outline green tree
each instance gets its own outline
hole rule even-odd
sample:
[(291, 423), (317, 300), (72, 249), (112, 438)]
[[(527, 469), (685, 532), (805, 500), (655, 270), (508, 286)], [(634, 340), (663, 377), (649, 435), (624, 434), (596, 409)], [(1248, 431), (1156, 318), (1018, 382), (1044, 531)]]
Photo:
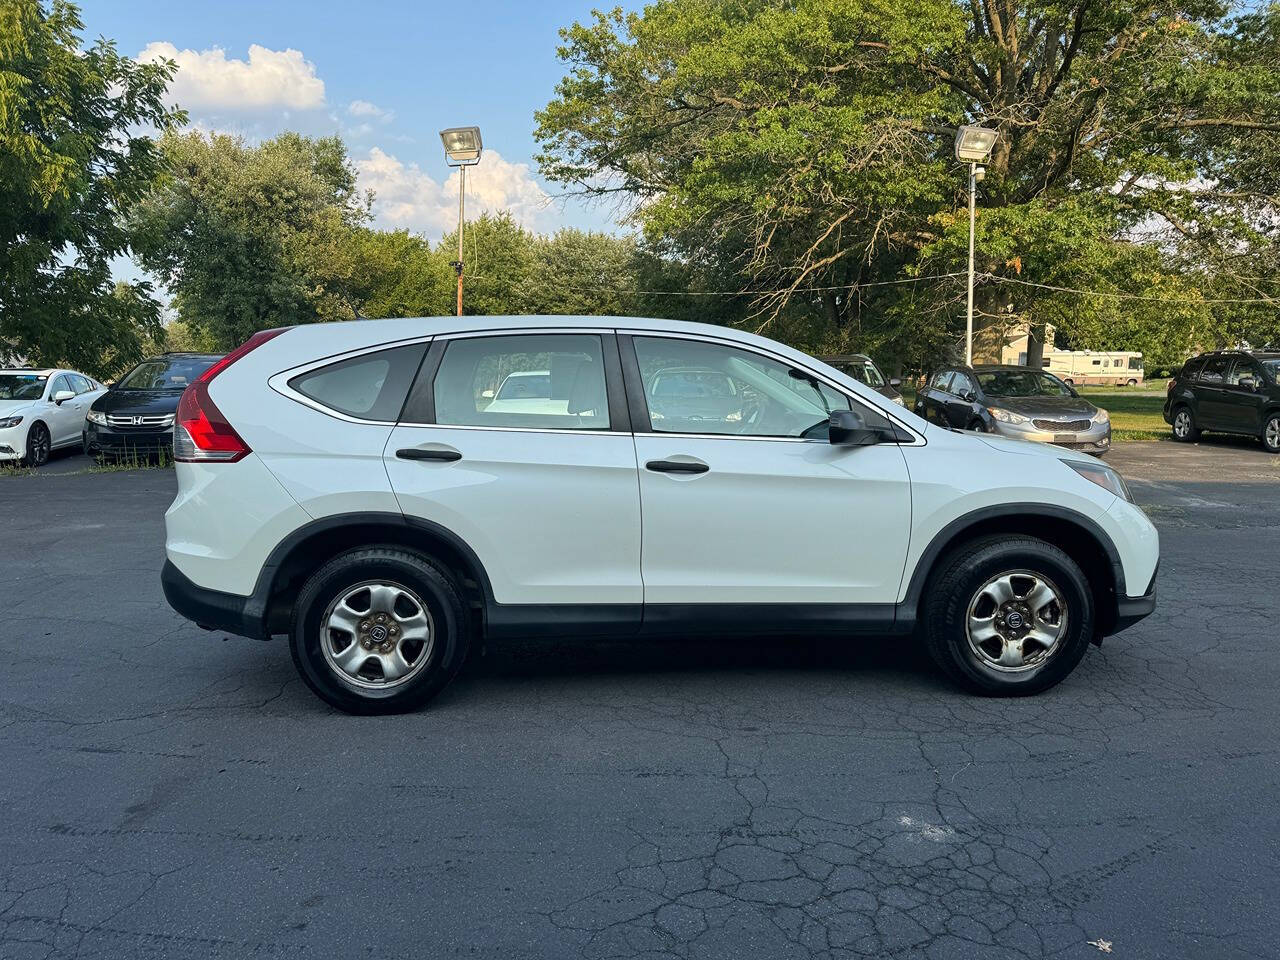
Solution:
[(167, 134), (161, 144), (171, 170), (167, 182), (139, 207), (135, 220), (139, 261), (164, 281), (180, 320), (221, 348), (231, 348), (258, 330), (282, 325), (355, 318), (361, 309), (365, 279), (352, 232), (367, 219), (370, 197), (356, 189), (356, 174), (339, 137), (313, 139), (289, 132), (256, 146), (227, 135)]
[[(1155, 0), (894, 0), (658, 0), (637, 13), (608, 12), (564, 30), (561, 55), (569, 67), (553, 101), (537, 115), (543, 174), (588, 195), (625, 197), (650, 243), (669, 245), (681, 263), (726, 265), (728, 287), (751, 295), (750, 324), (769, 325), (816, 349), (878, 343), (913, 363), (953, 348), (963, 315), (963, 284), (949, 281), (899, 282), (963, 270), (968, 230), (964, 171), (951, 155), (955, 127), (981, 121), (1001, 133), (980, 192), (979, 270), (996, 278), (979, 291), (979, 317), (988, 322), (1056, 323), (1068, 335), (1096, 338), (1143, 319), (1147, 342), (1221, 335), (1222, 320), (1201, 303), (1227, 290), (1275, 291), (1276, 176), (1267, 172), (1280, 132), (1280, 52), (1275, 5), (1237, 18), (1220, 2)], [(1046, 285), (1177, 300), (1174, 310), (1136, 308), (1152, 301), (1067, 295)]]
[(0, 354), (23, 356), (40, 363), (65, 364), (103, 376), (140, 355), (142, 339), (158, 330), (159, 308), (146, 282), (117, 287), (111, 275), (111, 261), (130, 252), (127, 215), (155, 182), (164, 164), (153, 140), (141, 131), (153, 128), (167, 129), (183, 121), (182, 113), (165, 107), (163, 96), (174, 69), (173, 63), (141, 64), (119, 54), (112, 42), (102, 39), (85, 49), (81, 44), (82, 23), (77, 8), (64, 0), (0, 0)]

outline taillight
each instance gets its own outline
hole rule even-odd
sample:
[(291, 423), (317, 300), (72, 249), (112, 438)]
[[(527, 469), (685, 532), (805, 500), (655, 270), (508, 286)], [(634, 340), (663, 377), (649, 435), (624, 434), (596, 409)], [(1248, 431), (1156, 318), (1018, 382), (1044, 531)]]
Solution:
[(1171, 393), (1174, 388), (1175, 384), (1176, 378), (1171, 377), (1168, 381), (1167, 386), (1167, 393)]
[(175, 418), (174, 437), (174, 459), (183, 462), (236, 462), (252, 452), (214, 403), (209, 392), (209, 383), (219, 374), (251, 351), (284, 332), (286, 327), (257, 332), (245, 342), (212, 365), (184, 390), (179, 402)]

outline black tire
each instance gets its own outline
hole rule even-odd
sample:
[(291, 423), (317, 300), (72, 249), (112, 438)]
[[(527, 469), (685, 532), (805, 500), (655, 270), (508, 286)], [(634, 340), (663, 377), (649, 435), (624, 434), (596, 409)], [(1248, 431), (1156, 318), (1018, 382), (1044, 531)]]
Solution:
[[(307, 686), (330, 705), (352, 714), (386, 714), (414, 710), (424, 705), (450, 682), (465, 661), (471, 636), (468, 610), (452, 576), (426, 556), (388, 544), (345, 552), (324, 565), (307, 580), (295, 602), (290, 627), (290, 646), (294, 663)], [(422, 599), (432, 622), (432, 646), (422, 654), (428, 661), (402, 683), (387, 689), (356, 686), (327, 661), (322, 645), (321, 621), (332, 603), (357, 584), (379, 579), (405, 586)]]
[(967, 429), (974, 432), (984, 433), (988, 432), (985, 425), (981, 420), (976, 420), (971, 423)]
[(1126, 383), (1127, 386), (1132, 387), (1136, 387), (1138, 384), (1136, 378), (1130, 378)]
[[(1080, 567), (1062, 550), (1042, 540), (1024, 536), (1001, 535), (981, 538), (959, 547), (943, 559), (931, 580), (922, 608), (924, 638), (931, 657), (950, 678), (972, 692), (987, 696), (1023, 696), (1039, 693), (1059, 683), (1076, 668), (1092, 639), (1096, 617), (1092, 591)], [(1005, 573), (1020, 579), (1022, 570), (1049, 580), (1064, 600), (1062, 632), (1054, 647), (1043, 652), (1042, 660), (1017, 669), (1021, 672), (1004, 672), (987, 662), (974, 651), (965, 626), (972, 605), (986, 583)]]
[(33, 423), (28, 432), (26, 450), (24, 461), (25, 465), (33, 468), (42, 466), (48, 461), (51, 450), (51, 438), (47, 426), (42, 422), (38, 421)]
[(1261, 437), (1261, 441), (1265, 450), (1273, 454), (1280, 454), (1280, 412), (1269, 414), (1265, 421)]
[[(1171, 428), (1173, 439), (1179, 442), (1194, 442), (1200, 439), (1201, 430), (1195, 423), (1194, 416), (1189, 406), (1182, 404), (1175, 408), (1173, 412)], [(1185, 426), (1181, 419), (1185, 414)]]

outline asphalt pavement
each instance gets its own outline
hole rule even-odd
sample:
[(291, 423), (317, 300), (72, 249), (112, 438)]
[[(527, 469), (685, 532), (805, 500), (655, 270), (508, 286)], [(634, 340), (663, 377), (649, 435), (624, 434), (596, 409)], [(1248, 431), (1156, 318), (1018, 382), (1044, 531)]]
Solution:
[(1162, 532), (1158, 612), (1097, 650), (1059, 688), (1029, 700), (983, 700), (952, 690), (909, 642), (825, 641), (610, 643), (551, 641), (492, 644), (428, 710), (408, 716), (357, 719), (331, 711), (298, 682), (286, 646), (204, 632), (170, 612), (160, 592), (164, 511), (175, 489), (171, 470), (89, 473), (82, 457), (62, 457), (35, 475), (0, 476), (0, 624), (0, 957), (197, 958), (261, 957), (680, 958), (1214, 958), (1276, 957), (1280, 941), (1279, 660), (1276, 623), (1280, 554), (1280, 462), (1249, 443), (1122, 444), (1110, 456)]

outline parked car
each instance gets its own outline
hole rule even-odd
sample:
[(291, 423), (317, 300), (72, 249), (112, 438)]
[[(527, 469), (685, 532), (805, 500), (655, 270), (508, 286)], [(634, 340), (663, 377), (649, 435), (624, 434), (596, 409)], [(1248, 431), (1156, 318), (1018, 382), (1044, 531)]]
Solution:
[(152, 455), (160, 451), (171, 451), (174, 417), (182, 391), (220, 358), (216, 354), (168, 353), (139, 363), (94, 402), (82, 422), (80, 438), (85, 454), (97, 457), (138, 454)]
[[(299, 673), (314, 692), (339, 709), (369, 714), (422, 705), (450, 680), (477, 636), (816, 633), (901, 637), (920, 630), (936, 661), (956, 680), (981, 694), (1029, 694), (1048, 688), (1070, 674), (1091, 642), (1124, 629), (1153, 610), (1159, 539), (1118, 474), (1093, 458), (1050, 447), (939, 429), (830, 366), (768, 339), (723, 327), (664, 320), (489, 316), (361, 321), (262, 331), (205, 372), (182, 394), (175, 430), (178, 493), (166, 516), (165, 594), (173, 608), (202, 626), (258, 638), (286, 633)], [(552, 394), (567, 393), (564, 413), (492, 411), (482, 391), (498, 370), (552, 370)], [(673, 396), (661, 421), (651, 415), (652, 386), (675, 369), (683, 380), (728, 378), (741, 402), (715, 419), (695, 396), (686, 416)]]
[(1079, 396), (1075, 389), (1053, 375), (1030, 367), (1000, 365), (981, 365), (973, 367), (957, 366), (944, 368), (933, 374), (916, 396), (915, 412), (927, 420), (956, 429), (999, 434), (1011, 438), (1043, 442), (1102, 456), (1110, 450), (1112, 431), (1108, 412)]
[(107, 391), (96, 379), (76, 371), (61, 369), (14, 369), (0, 370), (0, 461), (22, 461), (35, 468), (47, 462), (52, 450), (74, 445), (79, 441), (86, 410), (95, 399)]
[(1189, 360), (1169, 383), (1163, 412), (1165, 421), (1171, 425), (1174, 439), (1186, 442), (1195, 441), (1204, 430), (1258, 437), (1268, 452), (1280, 454), (1280, 352), (1224, 351), (1203, 354)]
[(825, 363), (865, 384), (899, 405), (905, 405), (900, 389), (901, 383), (900, 378), (886, 378), (871, 358), (863, 354), (851, 354), (826, 357), (822, 358)]

